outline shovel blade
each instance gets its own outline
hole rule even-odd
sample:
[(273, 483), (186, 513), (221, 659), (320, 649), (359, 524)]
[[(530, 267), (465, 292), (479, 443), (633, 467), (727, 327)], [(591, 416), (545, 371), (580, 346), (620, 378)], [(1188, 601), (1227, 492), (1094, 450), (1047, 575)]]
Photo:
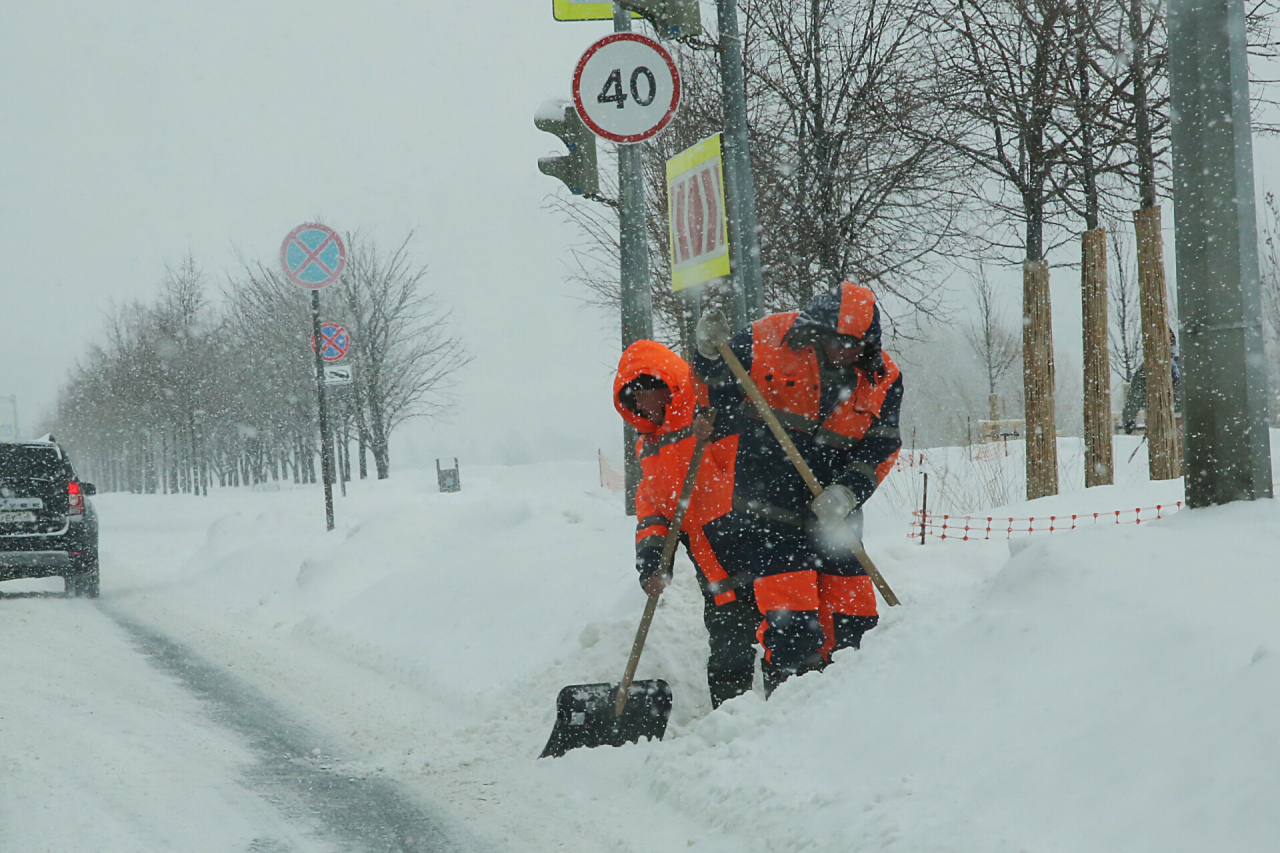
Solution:
[(661, 739), (664, 735), (672, 706), (672, 692), (667, 682), (659, 679), (633, 682), (629, 690), (627, 704), (621, 716), (615, 716), (615, 702), (618, 684), (595, 684), (571, 685), (562, 689), (557, 699), (556, 723), (541, 757), (559, 757), (575, 747), (616, 746), (629, 742), (636, 742), (642, 737)]

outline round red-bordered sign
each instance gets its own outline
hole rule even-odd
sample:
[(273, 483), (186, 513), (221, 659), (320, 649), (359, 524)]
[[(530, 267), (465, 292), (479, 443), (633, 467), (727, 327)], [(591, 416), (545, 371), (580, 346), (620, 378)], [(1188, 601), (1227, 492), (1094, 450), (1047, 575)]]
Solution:
[(579, 60), (574, 72), (572, 90), (576, 110), (586, 126), (596, 135), (617, 143), (632, 144), (647, 140), (663, 130), (675, 115), (681, 95), (681, 84), (678, 69), (670, 53), (652, 38), (637, 33), (614, 33), (592, 44)]
[[(324, 345), (321, 356), (325, 362), (333, 362), (341, 360), (347, 353), (351, 343), (347, 330), (339, 324), (326, 321), (321, 324), (320, 335)], [(313, 352), (317, 349), (314, 334), (310, 341)]]
[(308, 289), (319, 290), (339, 280), (345, 267), (346, 259), (345, 245), (337, 233), (327, 226), (316, 223), (306, 223), (292, 230), (282, 243), (280, 253), (281, 266), (288, 280), (295, 284)]

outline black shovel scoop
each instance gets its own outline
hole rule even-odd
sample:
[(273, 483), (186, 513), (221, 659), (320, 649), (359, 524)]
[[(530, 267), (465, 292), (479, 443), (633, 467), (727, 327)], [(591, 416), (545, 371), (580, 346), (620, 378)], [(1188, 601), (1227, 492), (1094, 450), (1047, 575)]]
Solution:
[[(541, 757), (558, 757), (575, 748), (607, 745), (616, 747), (643, 737), (661, 739), (664, 735), (672, 706), (672, 692), (668, 683), (660, 679), (641, 681), (633, 680), (659, 598), (655, 595), (649, 597), (621, 683), (616, 685), (606, 683), (571, 685), (562, 689), (558, 695), (556, 723)], [(660, 572), (669, 575), (685, 514), (690, 503), (706, 440), (698, 437), (660, 560)], [(715, 410), (711, 409), (704, 415), (714, 423)]]

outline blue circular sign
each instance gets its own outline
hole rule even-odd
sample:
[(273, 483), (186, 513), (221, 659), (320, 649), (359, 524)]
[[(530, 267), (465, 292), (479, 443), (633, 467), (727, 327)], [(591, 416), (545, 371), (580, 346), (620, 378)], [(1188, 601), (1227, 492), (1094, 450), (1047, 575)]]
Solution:
[[(337, 323), (329, 322), (323, 322), (320, 331), (322, 347), (320, 353), (323, 360), (327, 362), (338, 361), (346, 355), (350, 345), (350, 338), (345, 328)], [(316, 342), (312, 339), (312, 349), (316, 349)]]
[(309, 223), (297, 227), (286, 237), (281, 247), (281, 264), (287, 278), (293, 283), (309, 289), (318, 290), (338, 280), (345, 266), (346, 258), (345, 246), (336, 232), (326, 226), (316, 223)]

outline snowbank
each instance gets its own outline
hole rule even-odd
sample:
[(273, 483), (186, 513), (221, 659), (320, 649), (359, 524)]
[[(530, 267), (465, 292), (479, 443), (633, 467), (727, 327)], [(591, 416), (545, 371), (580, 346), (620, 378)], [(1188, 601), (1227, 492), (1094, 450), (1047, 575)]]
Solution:
[[(911, 470), (869, 510), (868, 546), (905, 604), (888, 612), (859, 652), (842, 652), (827, 672), (788, 682), (768, 703), (752, 693), (711, 713), (702, 668), (706, 648), (699, 597), (686, 564), (663, 602), (638, 677), (664, 677), (673, 684), (677, 707), (665, 742), (573, 753), (556, 761), (535, 760), (551, 728), (555, 693), (564, 684), (618, 679), (644, 601), (630, 569), (632, 521), (621, 514), (619, 499), (595, 487), (593, 463), (464, 470), (461, 494), (436, 494), (433, 472), (407, 473), (384, 483), (356, 483), (338, 506), (339, 530), (325, 535), (318, 489), (289, 487), (273, 492), (225, 491), (210, 497), (103, 496), (104, 603), (150, 620), (267, 688), (283, 704), (325, 726), (358, 772), (385, 772), (448, 804), (510, 849), (771, 851), (1271, 850), (1280, 840), (1272, 799), (1280, 787), (1280, 733), (1269, 718), (1280, 701), (1277, 553), (1280, 549), (1280, 507), (1268, 502), (1181, 513), (1164, 521), (1035, 537), (1011, 559), (1008, 543), (911, 542), (907, 538)], [(1127, 480), (1117, 486), (1004, 507), (1010, 514), (1105, 510), (1159, 502), (1177, 485)]]

